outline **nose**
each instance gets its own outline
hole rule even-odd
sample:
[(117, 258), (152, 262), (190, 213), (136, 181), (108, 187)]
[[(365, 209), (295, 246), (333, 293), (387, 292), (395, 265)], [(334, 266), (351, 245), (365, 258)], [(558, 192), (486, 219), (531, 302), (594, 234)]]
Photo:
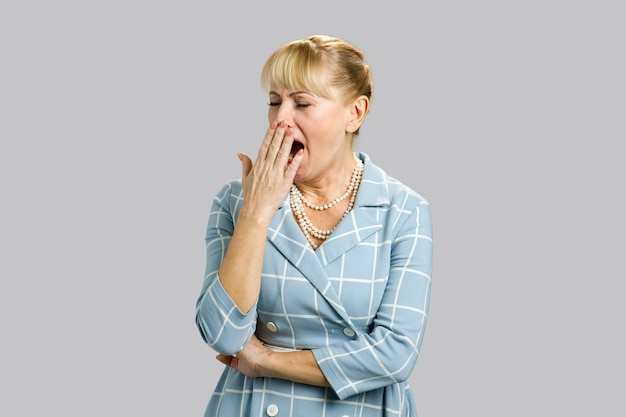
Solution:
[(290, 110), (288, 106), (284, 103), (282, 103), (279, 107), (276, 116), (276, 121), (280, 123), (281, 121), (285, 121), (286, 122), (288, 127), (290, 127), (294, 125), (292, 119), (292, 115)]

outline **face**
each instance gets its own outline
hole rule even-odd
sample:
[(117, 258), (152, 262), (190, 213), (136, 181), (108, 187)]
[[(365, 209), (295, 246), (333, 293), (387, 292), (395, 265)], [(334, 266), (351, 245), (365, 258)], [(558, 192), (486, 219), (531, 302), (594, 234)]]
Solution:
[(350, 108), (336, 99), (323, 98), (306, 91), (298, 91), (281, 88), (274, 88), (269, 93), (269, 108), (268, 115), (269, 123), (286, 121), (294, 137), (294, 142), (298, 142), (304, 149), (303, 160), (296, 177), (300, 179), (314, 178), (329, 170), (336, 164), (346, 157), (346, 151), (352, 152), (352, 145), (346, 131), (347, 122), (350, 118)]

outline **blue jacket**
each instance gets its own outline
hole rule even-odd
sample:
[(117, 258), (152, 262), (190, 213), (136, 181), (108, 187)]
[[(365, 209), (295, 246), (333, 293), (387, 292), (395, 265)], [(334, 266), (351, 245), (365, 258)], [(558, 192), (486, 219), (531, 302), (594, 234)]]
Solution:
[(424, 198), (374, 165), (366, 154), (358, 153), (365, 165), (363, 177), (353, 209), (341, 222), (330, 237), (314, 252), (293, 218), (287, 197), (271, 221), (267, 237), (260, 296), (255, 307), (245, 314), (239, 310), (221, 285), (217, 272), (228, 247), (243, 198), (241, 181), (234, 180), (225, 185), (213, 201), (206, 234), (207, 263), (205, 276), (197, 304), (197, 325), (205, 342), (219, 353), (234, 354), (243, 348), (254, 333), (264, 343), (287, 349), (311, 349), (331, 388), (323, 388), (272, 378), (250, 378), (226, 366), (209, 403), (205, 416), (241, 417), (258, 416), (318, 417), (325, 416), (417, 416), (414, 399), (407, 380), (415, 365), (423, 338), (430, 299), (432, 255), (432, 224), (429, 204)]

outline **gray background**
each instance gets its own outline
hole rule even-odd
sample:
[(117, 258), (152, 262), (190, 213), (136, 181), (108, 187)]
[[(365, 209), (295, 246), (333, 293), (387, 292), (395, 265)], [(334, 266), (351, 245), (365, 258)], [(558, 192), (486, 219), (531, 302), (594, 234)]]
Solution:
[(0, 321), (2, 336), (0, 363), (0, 416), (201, 416), (221, 368), (195, 328), (194, 312), (204, 269), (204, 229), (211, 199), (225, 181), (240, 175), (238, 150), (254, 155), (266, 127), (266, 98), (257, 81), (265, 57), (284, 42), (319, 32), (345, 37), (364, 50), (374, 72), (376, 93), (358, 145), (380, 165), (425, 196), (432, 204), (436, 241), (431, 313), (420, 359), (411, 379), (421, 417), (482, 416), (624, 416), (624, 222), (625, 56), (624, 8), (616, 1), (456, 1), (420, 2), (399, 6), (392, 2), (238, 2), (216, 5), (209, 1), (3, 2), (0, 8), (0, 178), (2, 191)]

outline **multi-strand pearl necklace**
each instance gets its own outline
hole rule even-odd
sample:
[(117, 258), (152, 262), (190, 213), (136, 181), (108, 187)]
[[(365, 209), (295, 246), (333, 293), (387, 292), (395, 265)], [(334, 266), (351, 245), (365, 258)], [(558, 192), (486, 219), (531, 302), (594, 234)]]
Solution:
[(324, 205), (315, 205), (308, 201), (302, 194), (295, 184), (292, 184), (290, 192), (290, 206), (309, 244), (315, 249), (319, 246), (313, 238), (323, 241), (334, 231), (337, 226), (330, 229), (320, 229), (312, 224), (305, 211), (305, 206), (318, 211), (327, 210), (350, 196), (350, 199), (347, 207), (338, 223), (352, 210), (361, 181), (364, 166), (362, 161), (355, 156), (356, 165), (345, 193), (341, 196)]

